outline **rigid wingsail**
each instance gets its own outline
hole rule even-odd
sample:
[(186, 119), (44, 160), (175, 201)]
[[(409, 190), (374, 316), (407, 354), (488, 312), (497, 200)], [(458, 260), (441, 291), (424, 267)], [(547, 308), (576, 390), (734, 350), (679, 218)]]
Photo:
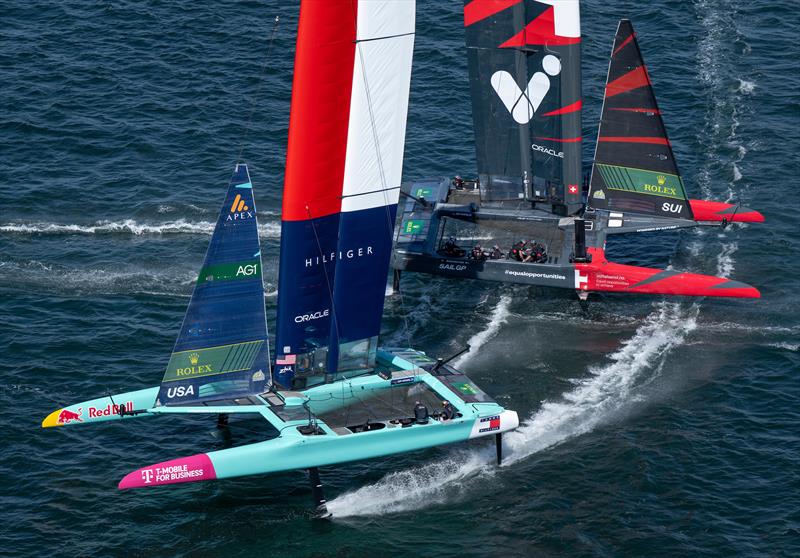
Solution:
[(624, 265), (606, 261), (605, 248), (607, 235), (680, 229), (699, 226), (724, 226), (733, 222), (763, 222), (761, 213), (736, 204), (690, 199), (676, 162), (632, 25), (627, 19), (620, 22), (612, 50), (594, 161), (588, 184), (582, 178), (580, 15), (578, 0), (493, 2), (488, 0), (466, 0), (464, 14), (478, 171), (476, 180), (442, 178), (405, 183), (393, 262), (397, 287), (401, 270), (573, 289), (584, 299), (592, 292), (607, 292), (757, 298), (760, 292), (749, 285), (718, 277)]
[(213, 414), (224, 424), (230, 415), (247, 414), (263, 418), (270, 427), (263, 441), (156, 463), (133, 471), (120, 481), (119, 489), (142, 488), (308, 468), (319, 514), (326, 513), (317, 468), (493, 435), (501, 456), (501, 434), (518, 426), (517, 414), (500, 406), (467, 377), (446, 363), (409, 348), (379, 348), (378, 339), (400, 187), (414, 35), (415, 5), (412, 1), (356, 0), (302, 1), (300, 10), (283, 201), (276, 342), (271, 351), (265, 314), (261, 256), (252, 183), (246, 165), (237, 164), (161, 385), (69, 405), (50, 414), (43, 422), (44, 428), (182, 414)]

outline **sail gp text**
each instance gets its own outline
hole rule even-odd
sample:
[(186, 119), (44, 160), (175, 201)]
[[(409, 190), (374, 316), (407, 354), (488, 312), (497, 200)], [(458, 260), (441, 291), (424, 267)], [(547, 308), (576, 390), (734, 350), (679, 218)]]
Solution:
[(366, 256), (373, 255), (373, 246), (368, 246), (366, 247), (361, 247), (344, 251), (332, 252), (329, 254), (305, 259), (305, 267), (311, 267), (316, 265), (333, 262), (338, 258), (339, 260), (352, 259)]

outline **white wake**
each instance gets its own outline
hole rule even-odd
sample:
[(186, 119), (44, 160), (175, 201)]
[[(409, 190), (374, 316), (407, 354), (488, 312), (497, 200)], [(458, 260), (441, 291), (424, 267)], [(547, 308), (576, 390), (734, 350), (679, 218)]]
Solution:
[[(126, 234), (135, 236), (152, 235), (183, 234), (203, 234), (210, 235), (214, 232), (215, 223), (206, 221), (193, 222), (182, 219), (158, 223), (140, 223), (133, 219), (127, 219), (119, 221), (112, 221), (104, 220), (89, 224), (69, 224), (38, 222), (15, 222), (0, 224), (0, 232), (18, 234), (64, 235), (83, 234), (87, 235), (116, 234)], [(266, 238), (278, 238), (280, 234), (280, 223), (267, 222), (259, 224), (259, 236)]]
[(458, 368), (469, 360), (473, 355), (477, 354), (477, 350), (488, 342), (492, 338), (496, 335), (500, 328), (507, 320), (510, 314), (509, 310), (509, 306), (511, 302), (511, 297), (507, 295), (502, 295), (496, 306), (492, 310), (488, 324), (484, 329), (476, 333), (469, 339), (467, 343), (470, 347), (470, 351), (460, 356), (453, 362), (453, 366)]

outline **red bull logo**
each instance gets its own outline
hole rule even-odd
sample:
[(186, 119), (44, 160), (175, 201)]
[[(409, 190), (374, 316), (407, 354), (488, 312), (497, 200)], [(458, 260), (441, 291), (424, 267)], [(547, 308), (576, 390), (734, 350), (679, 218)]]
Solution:
[(81, 417), (82, 413), (82, 408), (78, 408), (76, 413), (67, 409), (62, 409), (58, 416), (58, 424), (67, 424), (72, 421), (83, 422)]

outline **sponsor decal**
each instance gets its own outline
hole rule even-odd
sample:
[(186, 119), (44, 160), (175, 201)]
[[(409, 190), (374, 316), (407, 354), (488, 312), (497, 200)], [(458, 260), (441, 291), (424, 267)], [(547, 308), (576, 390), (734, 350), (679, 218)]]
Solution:
[(523, 271), (510, 270), (506, 269), (504, 272), (505, 274), (513, 276), (520, 276), (532, 278), (554, 279), (559, 280), (566, 281), (566, 276), (558, 274), (550, 273), (539, 273), (535, 272)]
[(561, 73), (561, 63), (556, 56), (549, 54), (542, 58), (542, 71), (535, 72), (526, 85), (524, 92), (509, 72), (503, 71), (497, 71), (491, 76), (490, 81), (492, 87), (514, 120), (519, 124), (527, 124), (531, 120), (549, 91), (551, 87), (550, 77), (554, 77)]
[(213, 372), (212, 366), (208, 364), (204, 365), (199, 365), (200, 355), (196, 351), (188, 355), (190, 366), (178, 367), (176, 369), (176, 377), (187, 376), (192, 376), (208, 374)]
[(499, 430), (501, 424), (500, 415), (491, 417), (481, 418), (480, 421), (479, 433), (483, 433), (488, 432)]
[(421, 233), (424, 225), (424, 221), (420, 220), (407, 220), (402, 224), (402, 229), (405, 234), (417, 234)]
[(257, 382), (264, 381), (266, 378), (265, 374), (263, 370), (259, 370), (253, 374), (252, 377), (252, 381)]
[(472, 384), (468, 382), (462, 383), (456, 383), (452, 384), (457, 390), (467, 395), (478, 395), (478, 390)]
[(598, 190), (593, 193), (592, 197), (596, 199), (603, 200), (606, 198), (605, 194), (603, 190)]
[(198, 348), (191, 350), (181, 351), (173, 353), (168, 364), (163, 381), (167, 382), (207, 376), (231, 372), (236, 372), (250, 370), (265, 340), (257, 340), (214, 347)]
[(560, 158), (564, 159), (564, 155), (563, 151), (558, 151), (558, 152), (553, 149), (543, 146), (536, 144), (531, 144), (531, 150), (538, 151), (551, 156)]
[(144, 484), (155, 484), (179, 482), (188, 479), (199, 479), (204, 477), (205, 473), (203, 468), (190, 468), (190, 465), (185, 464), (181, 465), (173, 465), (161, 467), (155, 467), (141, 470), (141, 477)]
[(458, 264), (454, 264), (441, 263), (438, 268), (442, 270), (459, 271), (463, 271), (467, 269), (468, 265)]
[(316, 265), (329, 263), (337, 260), (337, 255), (339, 260), (344, 260), (358, 258), (375, 254), (372, 246), (366, 246), (331, 253), (305, 259), (305, 267), (312, 267)]
[(237, 277), (242, 276), (252, 276), (258, 274), (258, 266), (255, 264), (249, 264), (247, 265), (239, 265), (236, 274)]
[(683, 208), (683, 204), (676, 204), (665, 202), (662, 205), (662, 211), (672, 213), (680, 213)]
[(167, 397), (170, 399), (177, 397), (181, 398), (195, 395), (194, 385), (184, 386), (182, 385), (180, 386), (169, 387), (167, 391)]
[(294, 319), (295, 323), (301, 323), (315, 320), (330, 316), (329, 315), (329, 309), (325, 309), (324, 311), (318, 311), (311, 313), (295, 316)]
[(237, 194), (235, 197), (230, 209), (229, 213), (226, 218), (227, 221), (234, 221), (250, 219), (254, 217), (253, 211), (249, 211), (249, 208), (240, 194)]
[(74, 421), (83, 422), (81, 417), (82, 413), (82, 408), (78, 408), (76, 412), (71, 411), (66, 409), (61, 410), (57, 420), (58, 424), (67, 424)]
[(433, 194), (433, 190), (430, 188), (418, 188), (416, 191), (415, 197), (420, 198), (431, 196)]
[(397, 385), (402, 384), (413, 383), (415, 379), (411, 376), (408, 377), (395, 379), (391, 380), (391, 385)]
[(605, 183), (607, 189), (620, 190), (673, 198), (683, 200), (685, 195), (682, 179), (677, 175), (656, 172), (642, 169), (603, 164), (596, 164)]
[(119, 415), (121, 407), (126, 412), (132, 412), (134, 409), (134, 405), (132, 401), (127, 401), (120, 405), (114, 404), (110, 404), (103, 408), (92, 407), (88, 407), (88, 418), (94, 418), (107, 417), (113, 415)]

